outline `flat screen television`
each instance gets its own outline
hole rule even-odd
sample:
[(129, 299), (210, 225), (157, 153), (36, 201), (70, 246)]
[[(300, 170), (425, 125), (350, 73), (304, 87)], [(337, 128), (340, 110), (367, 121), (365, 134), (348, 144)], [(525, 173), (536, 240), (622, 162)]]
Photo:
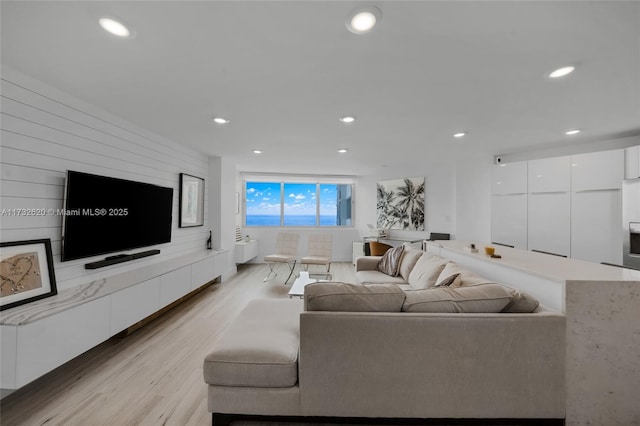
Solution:
[(171, 242), (173, 195), (173, 189), (151, 184), (79, 172), (68, 170), (66, 175), (62, 245), (62, 261), (66, 261)]

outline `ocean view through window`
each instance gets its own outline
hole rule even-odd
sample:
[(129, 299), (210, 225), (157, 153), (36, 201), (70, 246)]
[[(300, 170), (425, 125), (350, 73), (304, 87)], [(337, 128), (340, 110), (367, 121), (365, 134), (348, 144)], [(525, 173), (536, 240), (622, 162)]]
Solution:
[(258, 182), (246, 181), (245, 186), (245, 226), (270, 227), (329, 227), (352, 226), (352, 184), (312, 183), (280, 182)]

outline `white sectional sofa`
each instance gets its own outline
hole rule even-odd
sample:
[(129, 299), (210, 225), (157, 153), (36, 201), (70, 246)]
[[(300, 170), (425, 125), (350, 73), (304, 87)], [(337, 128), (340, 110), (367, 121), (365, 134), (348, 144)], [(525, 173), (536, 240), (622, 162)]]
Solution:
[(400, 424), (421, 419), (484, 419), (489, 425), (493, 419), (535, 419), (536, 424), (563, 424), (565, 415), (565, 318), (563, 314), (540, 307), (529, 313), (505, 313), (533, 308), (531, 296), (494, 284), (473, 282), (483, 278), (434, 256), (430, 262), (442, 263), (437, 279), (446, 268), (467, 277), (450, 282), (451, 287), (400, 288), (397, 284), (358, 285), (338, 283), (317, 283), (305, 287), (305, 301), (289, 299), (267, 299), (251, 301), (231, 325), (217, 340), (204, 362), (204, 379), (208, 386), (208, 407), (214, 424), (228, 424), (232, 419), (266, 417), (302, 421), (313, 418), (366, 419), (373, 422), (381, 418)]

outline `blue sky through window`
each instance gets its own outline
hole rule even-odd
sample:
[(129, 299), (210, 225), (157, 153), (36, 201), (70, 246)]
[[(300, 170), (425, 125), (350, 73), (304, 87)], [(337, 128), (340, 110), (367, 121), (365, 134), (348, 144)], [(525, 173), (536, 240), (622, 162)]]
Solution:
[(316, 188), (316, 184), (306, 184), (284, 183), (284, 226), (316, 226), (316, 211), (317, 205)]
[(281, 186), (279, 182), (271, 182), (267, 183), (259, 182), (246, 182), (246, 226), (280, 226), (280, 214)]
[[(318, 184), (284, 183), (283, 204), (284, 215), (282, 222), (286, 226), (337, 226), (337, 185), (333, 184)], [(246, 226), (280, 226), (281, 202), (281, 182), (246, 182)], [(319, 196), (319, 212), (321, 217), (317, 218), (318, 206), (318, 194)]]

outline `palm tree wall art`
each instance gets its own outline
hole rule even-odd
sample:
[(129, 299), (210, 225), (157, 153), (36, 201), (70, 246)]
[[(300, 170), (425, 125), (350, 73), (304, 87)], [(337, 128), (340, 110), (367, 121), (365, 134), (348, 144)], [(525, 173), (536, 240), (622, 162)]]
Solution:
[(424, 231), (425, 205), (425, 177), (415, 177), (409, 178), (381, 181), (377, 183), (377, 229), (391, 229)]

